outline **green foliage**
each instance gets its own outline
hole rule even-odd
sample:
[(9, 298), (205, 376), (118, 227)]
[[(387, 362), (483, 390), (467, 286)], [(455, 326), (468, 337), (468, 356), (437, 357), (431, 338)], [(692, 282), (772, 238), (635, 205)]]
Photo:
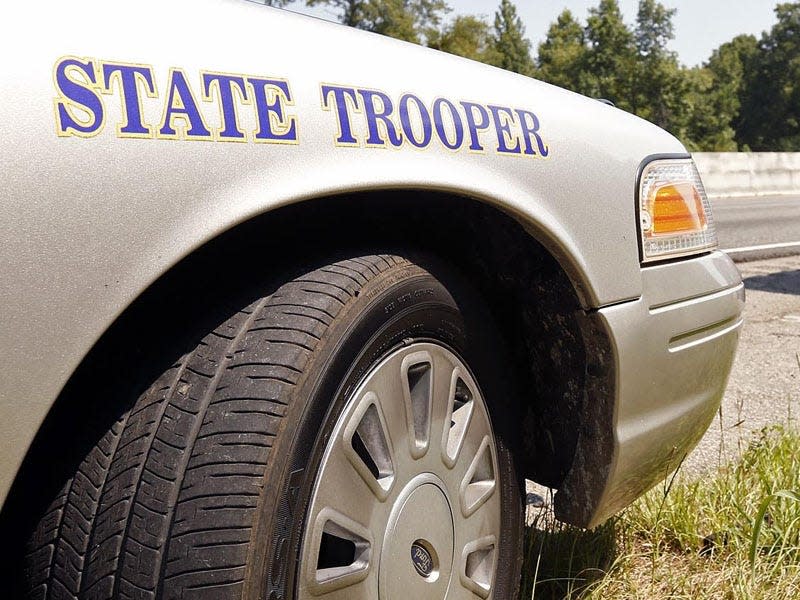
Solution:
[(718, 92), (721, 111), (730, 117), (732, 123), (737, 123), (743, 98), (747, 88), (753, 84), (752, 78), (754, 65), (758, 52), (758, 44), (756, 38), (751, 35), (740, 35), (723, 44), (713, 52), (706, 66), (713, 76), (714, 82), (714, 87)]
[(588, 50), (583, 26), (577, 21), (569, 10), (565, 9), (558, 17), (557, 21), (551, 24), (545, 39), (538, 47), (537, 77), (552, 84), (580, 93), (585, 93), (589, 87), (587, 65)]
[(740, 110), (743, 97), (749, 85), (753, 61), (757, 51), (757, 39), (750, 35), (740, 35), (716, 49), (704, 67), (690, 69), (685, 71), (688, 82), (688, 94), (686, 100), (689, 110), (689, 119), (685, 136), (690, 150), (721, 151), (736, 151), (738, 147), (736, 140), (736, 133), (741, 117)]
[(494, 46), (499, 58), (498, 66), (507, 70), (526, 75), (533, 75), (534, 65), (530, 52), (530, 42), (524, 37), (525, 29), (520, 18), (517, 14), (515, 5), (509, 0), (502, 0), (494, 18)]
[[(781, 490), (800, 490), (800, 435), (797, 431), (777, 426), (762, 431), (744, 451), (738, 463), (725, 466), (714, 476), (674, 486), (669, 495), (655, 489), (634, 505), (625, 517), (634, 528), (663, 541), (662, 548), (701, 553), (704, 549), (719, 554), (734, 552), (748, 558), (753, 539), (753, 531), (759, 517), (763, 519), (765, 512), (761, 510), (765, 501)], [(800, 506), (795, 502), (772, 498), (768, 522), (759, 523), (759, 549), (767, 555), (771, 548), (781, 546), (786, 550), (796, 552), (800, 549)], [(707, 538), (713, 535), (717, 538), (714, 547), (710, 549)]]
[(675, 59), (675, 54), (666, 48), (667, 43), (674, 38), (674, 31), (672, 21), (678, 9), (668, 9), (654, 0), (641, 0), (638, 7), (637, 18), (637, 24), (635, 34), (635, 43), (640, 56), (645, 60), (659, 60), (667, 57)]
[(645, 495), (620, 516), (591, 532), (578, 529), (541, 518), (530, 525), (521, 599), (560, 598), (610, 600), (634, 598), (658, 598), (794, 600), (800, 589), (800, 433), (795, 429), (777, 427), (761, 431), (736, 462), (693, 481), (677, 476)]
[(308, 6), (327, 5), (339, 10), (341, 23), (410, 42), (421, 43), (439, 27), (444, 14), (450, 10), (445, 0), (307, 0)]
[(430, 47), (460, 56), (496, 66), (501, 64), (499, 52), (495, 46), (495, 41), (488, 23), (477, 17), (468, 15), (457, 17), (441, 31), (431, 36), (428, 43)]
[(732, 116), (736, 114), (738, 104), (726, 90), (728, 82), (720, 79), (713, 69), (706, 67), (696, 67), (683, 70), (685, 93), (684, 99), (686, 120), (678, 134), (690, 151), (712, 151), (716, 152), (737, 151), (737, 145), (734, 139), (735, 132), (731, 125)]
[(538, 78), (586, 95), (611, 99), (619, 107), (653, 122), (677, 135), (691, 151), (778, 150), (800, 150), (800, 2), (779, 4), (776, 9), (778, 24), (758, 42), (754, 36), (741, 35), (719, 47), (703, 67), (686, 68), (680, 65), (676, 54), (667, 45), (673, 37), (673, 20), (676, 13), (656, 0), (640, 0), (635, 27), (631, 28), (623, 21), (617, 0), (599, 0), (598, 5), (590, 9), (585, 28), (567, 10), (551, 25), (546, 38), (538, 47)]
[(589, 86), (586, 91), (590, 96), (609, 99), (622, 109), (632, 111), (636, 108), (633, 96), (635, 81), (636, 52), (633, 33), (624, 22), (617, 0), (600, 0), (599, 5), (590, 9), (586, 27), (586, 38), (589, 46), (586, 63)]
[[(770, 525), (774, 523), (774, 519), (768, 511), (775, 504), (782, 499), (794, 502), (797, 507), (800, 508), (800, 492), (795, 492), (791, 490), (777, 490), (767, 496), (763, 499), (755, 516), (750, 541), (750, 548), (748, 556), (751, 566), (751, 572), (755, 576), (758, 560), (759, 551), (765, 549), (760, 546), (761, 541), (761, 532), (764, 528), (766, 523)], [(795, 545), (789, 555), (800, 556), (800, 547)], [(793, 529), (797, 529), (798, 521), (799, 517), (795, 517), (791, 524)], [(771, 552), (776, 551), (776, 544), (774, 543), (766, 549)], [(783, 538), (779, 542), (782, 547)], [(784, 550), (781, 546), (780, 550)]]
[(520, 600), (538, 599), (561, 600), (580, 597), (582, 593), (590, 589), (613, 567), (617, 549), (616, 519), (612, 519), (593, 530), (586, 530), (555, 522), (544, 513), (534, 516), (526, 532), (526, 543), (524, 547), (523, 573), (519, 596)]
[(741, 144), (747, 144), (755, 150), (800, 151), (800, 2), (778, 4), (775, 10), (778, 21), (769, 33), (764, 33), (751, 60), (746, 62), (745, 87), (741, 95), (741, 111), (737, 126), (737, 140)]
[[(326, 5), (336, 9), (343, 24), (415, 43), (425, 43), (430, 47), (527, 75), (533, 75), (534, 65), (530, 52), (530, 42), (525, 38), (523, 25), (511, 0), (502, 0), (495, 15), (493, 26), (477, 16), (459, 16), (442, 27), (443, 17), (450, 9), (445, 0), (305, 0), (308, 6)], [(284, 5), (292, 0), (269, 0), (276, 5)]]
[(675, 53), (667, 49), (667, 43), (674, 38), (672, 21), (677, 9), (667, 9), (655, 0), (641, 0), (638, 8), (636, 29), (634, 33), (637, 58), (635, 71), (637, 75), (632, 93), (633, 103), (633, 111), (644, 118), (674, 132), (679, 132), (686, 126), (685, 81)]
[(501, 0), (492, 26), (482, 19), (474, 16), (459, 16), (437, 33), (429, 36), (428, 46), (454, 54), (476, 60), (514, 72), (532, 76), (535, 69), (530, 50), (530, 42), (525, 37), (525, 29), (516, 11), (515, 5), (509, 0)]

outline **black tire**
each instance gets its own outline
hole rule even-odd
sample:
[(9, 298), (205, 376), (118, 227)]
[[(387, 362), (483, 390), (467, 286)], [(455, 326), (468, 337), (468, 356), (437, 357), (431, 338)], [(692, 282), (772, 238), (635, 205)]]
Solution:
[(306, 510), (325, 443), (346, 398), (372, 364), (410, 339), (433, 340), (449, 347), (469, 365), (489, 405), (496, 439), (503, 511), (494, 599), (516, 598), (521, 563), (522, 485), (515, 472), (511, 377), (504, 373), (503, 344), (478, 296), (445, 269), (421, 265), (398, 256), (361, 256), (322, 267), (290, 282), (231, 316), (158, 378), (93, 448), (43, 518), (29, 542), (25, 574), (30, 598), (292, 598)]

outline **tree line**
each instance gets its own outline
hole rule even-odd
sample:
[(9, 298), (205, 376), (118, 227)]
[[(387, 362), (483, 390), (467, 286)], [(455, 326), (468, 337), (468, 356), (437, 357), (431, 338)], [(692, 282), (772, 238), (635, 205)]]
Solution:
[[(777, 23), (759, 37), (742, 34), (716, 48), (704, 65), (684, 67), (667, 45), (674, 37), (673, 20), (677, 12), (654, 0), (639, 0), (635, 24), (625, 23), (617, 0), (599, 0), (582, 22), (567, 9), (553, 22), (535, 54), (512, 0), (501, 0), (492, 20), (473, 15), (459, 15), (447, 20), (448, 6), (445, 0), (304, 0), (308, 6), (326, 5), (334, 9), (344, 24), (420, 44), (536, 78), (591, 97), (611, 100), (615, 105), (659, 125), (679, 137), (691, 151), (800, 151), (800, 2), (778, 3), (775, 8)], [(285, 6), (296, 0), (266, 0), (273, 6)]]

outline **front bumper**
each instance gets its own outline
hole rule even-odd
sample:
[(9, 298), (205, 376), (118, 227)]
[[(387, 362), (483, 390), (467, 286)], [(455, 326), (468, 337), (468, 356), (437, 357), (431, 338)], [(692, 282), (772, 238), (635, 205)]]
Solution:
[[(737, 269), (724, 253), (714, 252), (699, 258), (642, 268), (643, 294), (638, 300), (600, 309), (589, 317), (595, 331), (604, 331), (607, 337), (607, 364), (589, 385), (587, 404), (588, 422), (583, 424), (574, 464), (556, 498), (556, 515), (563, 520), (586, 527), (595, 526), (627, 505), (678, 467), (682, 460), (701, 438), (716, 413), (723, 395), (736, 350), (744, 303), (744, 288)], [(610, 431), (610, 435), (598, 434), (597, 427)]]

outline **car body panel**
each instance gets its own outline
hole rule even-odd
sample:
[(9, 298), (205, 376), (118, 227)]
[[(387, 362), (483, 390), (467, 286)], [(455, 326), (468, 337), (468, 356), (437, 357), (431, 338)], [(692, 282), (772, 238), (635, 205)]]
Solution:
[[(93, 0), (81, 3), (14, 4), (0, 8), (0, 15), (11, 31), (0, 42), (4, 56), (18, 56), (4, 67), (0, 121), (3, 125), (0, 239), (0, 342), (5, 355), (0, 390), (0, 500), (5, 496), (33, 437), (65, 383), (104, 332), (146, 288), (199, 247), (237, 225), (280, 206), (360, 191), (416, 189), (443, 191), (486, 202), (513, 216), (556, 257), (571, 279), (586, 312), (600, 312), (621, 343), (617, 353), (623, 367), (619, 386), (640, 385), (638, 379), (626, 384), (629, 356), (636, 342), (626, 323), (647, 318), (648, 294), (662, 303), (672, 302), (677, 294), (701, 295), (731, 282), (734, 274), (718, 254), (698, 267), (692, 260), (679, 263), (698, 284), (693, 293), (653, 280), (640, 266), (634, 195), (639, 164), (650, 154), (686, 154), (680, 142), (659, 128), (614, 108), (540, 82), (427, 49), (239, 0), (179, 0), (165, 4), (146, 0), (130, 8), (123, 23), (109, 13), (108, 4)], [(237, 119), (246, 141), (191, 140), (126, 137), (124, 105), (118, 87), (96, 95), (105, 110), (102, 130), (85, 138), (59, 130), (59, 105), (64, 99), (56, 74), (63, 60), (142, 66), (153, 74), (153, 97), (141, 97), (142, 119), (157, 133), (166, 122), (168, 84), (176, 69), (182, 70), (208, 128), (222, 130), (226, 124), (221, 96), (202, 99), (201, 73), (225, 73), (284, 81), (290, 93), (283, 104), (284, 125), (294, 120), (297, 139), (287, 143), (256, 143), (259, 120), (251, 105), (237, 102)], [(322, 93), (323, 84), (384, 92), (393, 102), (410, 92), (427, 107), (445, 97), (466, 116), (464, 102), (531, 111), (538, 119), (541, 145), (530, 154), (501, 152), (501, 146), (525, 145), (523, 134), (503, 136), (496, 124), (477, 133), (482, 151), (471, 151), (466, 141), (455, 151), (435, 139), (422, 147), (365, 144), (371, 133), (363, 111), (348, 113), (359, 146), (336, 144), (342, 138), (341, 117)], [(628, 463), (621, 441), (614, 454), (614, 479)], [(613, 497), (612, 479), (597, 484)], [(625, 411), (619, 412), (618, 425), (625, 426)]]
[[(632, 500), (677, 469), (705, 432), (719, 407), (738, 343), (745, 297), (744, 287), (737, 269), (724, 253), (715, 252), (696, 258), (643, 268), (644, 289), (640, 299), (600, 309), (594, 315), (609, 333), (614, 357), (614, 390), (611, 450), (578, 458), (564, 485), (565, 497), (555, 499), (557, 516), (592, 528), (629, 504)], [(573, 489), (590, 490), (586, 498), (576, 498)], [(584, 452), (593, 450), (585, 444)]]

